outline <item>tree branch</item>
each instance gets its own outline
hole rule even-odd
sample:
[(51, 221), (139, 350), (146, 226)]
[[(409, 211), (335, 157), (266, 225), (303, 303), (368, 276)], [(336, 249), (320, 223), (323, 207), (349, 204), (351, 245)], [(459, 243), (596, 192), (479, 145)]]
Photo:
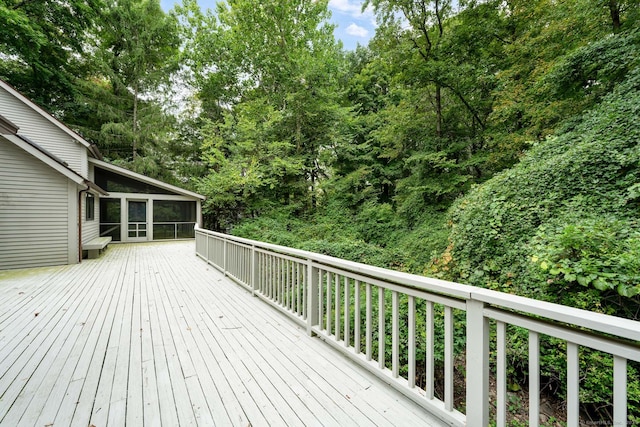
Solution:
[(485, 131), (485, 124), (480, 118), (478, 114), (475, 110), (466, 100), (463, 95), (452, 86), (443, 82), (438, 82), (441, 86), (446, 88), (450, 90), (458, 97), (481, 127)]
[(23, 0), (23, 1), (17, 4), (12, 7), (12, 10), (16, 10), (23, 7), (28, 4), (33, 2), (36, 0)]

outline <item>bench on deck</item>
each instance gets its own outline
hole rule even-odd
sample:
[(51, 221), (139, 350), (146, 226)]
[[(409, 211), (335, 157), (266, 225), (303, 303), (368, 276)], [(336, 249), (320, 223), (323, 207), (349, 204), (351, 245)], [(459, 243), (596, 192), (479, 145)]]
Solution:
[(83, 245), (83, 250), (87, 250), (89, 259), (93, 259), (98, 258), (100, 251), (104, 249), (111, 241), (113, 237), (107, 236), (105, 237), (99, 237), (95, 238)]

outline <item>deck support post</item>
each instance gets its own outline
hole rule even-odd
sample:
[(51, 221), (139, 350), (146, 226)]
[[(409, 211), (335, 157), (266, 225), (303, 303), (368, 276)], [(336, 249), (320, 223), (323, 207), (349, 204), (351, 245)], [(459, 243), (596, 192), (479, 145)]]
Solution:
[(467, 303), (466, 314), (466, 365), (467, 378), (466, 397), (466, 414), (467, 426), (474, 427), (483, 427), (489, 425), (489, 322), (483, 313), (485, 304), (480, 301), (469, 299)]
[(313, 261), (309, 258), (307, 261), (307, 282), (306, 284), (307, 290), (306, 294), (307, 298), (306, 305), (307, 303), (307, 333), (310, 337), (312, 334), (312, 327), (320, 323), (318, 302), (319, 294), (318, 296), (319, 288), (319, 275), (318, 268), (313, 266)]

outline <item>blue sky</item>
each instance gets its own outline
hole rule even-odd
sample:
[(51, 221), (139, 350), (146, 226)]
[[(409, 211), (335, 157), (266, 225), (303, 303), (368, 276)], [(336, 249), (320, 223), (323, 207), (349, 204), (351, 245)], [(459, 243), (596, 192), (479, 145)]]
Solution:
[[(332, 13), (332, 22), (336, 25), (335, 34), (336, 39), (342, 40), (345, 49), (352, 50), (359, 44), (366, 45), (373, 36), (375, 32), (375, 20), (373, 12), (369, 9), (363, 13), (361, 11), (363, 0), (329, 0), (329, 7)], [(217, 0), (198, 0), (202, 9), (213, 8)], [(162, 9), (168, 10), (172, 8), (175, 3), (179, 3), (179, 0), (161, 0)]]

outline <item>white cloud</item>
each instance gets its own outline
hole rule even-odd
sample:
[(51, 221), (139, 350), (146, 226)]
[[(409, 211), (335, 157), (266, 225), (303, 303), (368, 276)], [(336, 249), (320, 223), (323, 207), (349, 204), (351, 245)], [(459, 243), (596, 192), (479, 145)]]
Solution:
[(355, 23), (351, 23), (345, 30), (347, 34), (353, 36), (357, 37), (366, 38), (369, 36), (369, 32), (367, 29), (357, 25)]
[(356, 18), (362, 18), (364, 15), (369, 16), (373, 16), (373, 10), (370, 5), (363, 13), (362, 10), (362, 1), (342, 0), (329, 0), (329, 7), (339, 12), (350, 15)]

